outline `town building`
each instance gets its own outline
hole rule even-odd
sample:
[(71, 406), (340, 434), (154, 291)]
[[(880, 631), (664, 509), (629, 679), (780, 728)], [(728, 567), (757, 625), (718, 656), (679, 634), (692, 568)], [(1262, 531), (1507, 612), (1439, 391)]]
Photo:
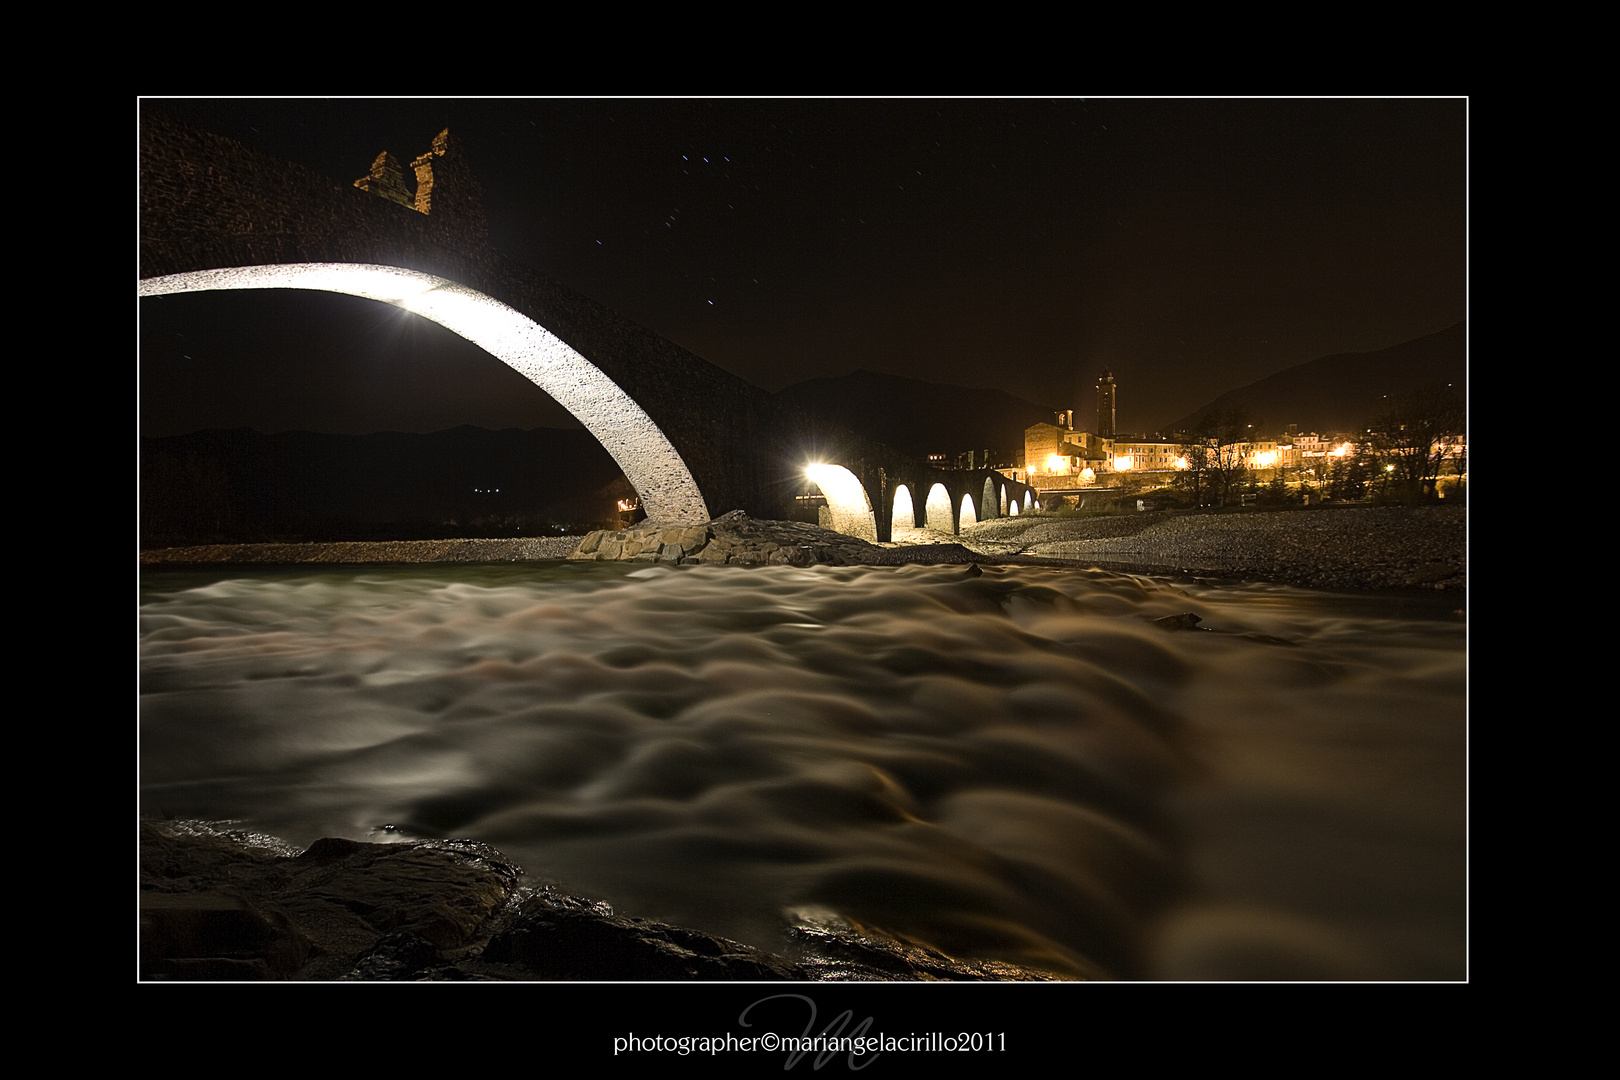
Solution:
[[(1028, 484), (1044, 492), (1063, 492), (1095, 486), (1114, 486), (1130, 475), (1145, 475), (1152, 482), (1168, 484), (1187, 464), (1184, 454), (1191, 437), (1170, 440), (1163, 437), (1116, 433), (1118, 386), (1110, 371), (1105, 370), (1097, 384), (1097, 430), (1093, 433), (1074, 428), (1074, 409), (1056, 412), (1054, 423), (1040, 423), (1026, 429), (1022, 468)], [(1260, 439), (1236, 444), (1232, 449), (1244, 466), (1264, 474), (1299, 466), (1304, 461), (1302, 446), (1294, 441)], [(1311, 450), (1318, 456), (1333, 450), (1314, 435)]]

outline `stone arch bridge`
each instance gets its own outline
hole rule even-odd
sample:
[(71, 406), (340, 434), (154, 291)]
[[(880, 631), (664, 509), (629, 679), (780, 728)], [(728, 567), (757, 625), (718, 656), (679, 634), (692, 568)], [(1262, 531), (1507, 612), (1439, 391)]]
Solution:
[(614, 456), (654, 522), (695, 523), (737, 508), (759, 518), (789, 518), (808, 472), (827, 498), (831, 527), (871, 539), (888, 541), (897, 525), (959, 531), (965, 514), (980, 519), (1032, 508), (1036, 492), (991, 470), (940, 471), (887, 446), (803, 416), (770, 394), (494, 251), (489, 244), (480, 187), (447, 131), (414, 163), (418, 179), (414, 206), (389, 155), (378, 156), (367, 191), (147, 112), (140, 128), (140, 296), (219, 289), (295, 288), (342, 292), (394, 304), (445, 325), (514, 367), (572, 412)]

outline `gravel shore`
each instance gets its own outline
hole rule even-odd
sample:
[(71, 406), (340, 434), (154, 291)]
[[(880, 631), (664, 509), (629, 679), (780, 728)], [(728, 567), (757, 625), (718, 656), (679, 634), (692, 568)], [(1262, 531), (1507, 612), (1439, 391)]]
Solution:
[(992, 519), (964, 531), (960, 543), (987, 556), (1025, 555), (1156, 574), (1190, 574), (1282, 583), (1317, 589), (1462, 589), (1466, 587), (1466, 507), (1339, 507), (1302, 510), (1189, 514), (1161, 512), (1091, 518), (1031, 516)]
[[(1328, 590), (1462, 589), (1466, 587), (1466, 508), (1459, 506), (1427, 507), (1351, 507), (1193, 514), (1161, 512), (1095, 517), (1029, 515), (994, 519), (967, 528), (958, 538), (911, 529), (899, 544), (868, 548), (870, 562), (1063, 562), (1140, 573), (1267, 581)], [(569, 536), (525, 539), (222, 545), (142, 552), (142, 565), (433, 563), (517, 562), (566, 558), (583, 538)]]

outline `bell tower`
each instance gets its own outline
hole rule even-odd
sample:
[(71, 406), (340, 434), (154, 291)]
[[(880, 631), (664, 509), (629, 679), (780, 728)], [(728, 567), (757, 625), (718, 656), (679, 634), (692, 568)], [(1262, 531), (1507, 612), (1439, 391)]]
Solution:
[(1097, 433), (1101, 438), (1112, 439), (1116, 436), (1116, 385), (1110, 370), (1105, 370), (1097, 385)]

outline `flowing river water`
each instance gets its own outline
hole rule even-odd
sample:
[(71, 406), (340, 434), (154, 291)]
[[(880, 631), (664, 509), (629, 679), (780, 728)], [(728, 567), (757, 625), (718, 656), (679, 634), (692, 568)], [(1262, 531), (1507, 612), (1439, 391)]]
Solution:
[[(492, 843), (525, 868), (528, 879), (610, 902), (619, 913), (677, 922), (790, 954), (789, 922), (842, 920), (974, 958), (998, 958), (1073, 975), (1157, 979), (1462, 979), (1466, 973), (1466, 633), (1454, 600), (1340, 595), (1261, 585), (1188, 584), (1088, 570), (1021, 567), (669, 568), (564, 562), (508, 566), (146, 571), (140, 590), (140, 809), (144, 816), (226, 819), (305, 845), (318, 838), (472, 837)], [(1189, 611), (1201, 629), (1174, 631), (1153, 621)]]

